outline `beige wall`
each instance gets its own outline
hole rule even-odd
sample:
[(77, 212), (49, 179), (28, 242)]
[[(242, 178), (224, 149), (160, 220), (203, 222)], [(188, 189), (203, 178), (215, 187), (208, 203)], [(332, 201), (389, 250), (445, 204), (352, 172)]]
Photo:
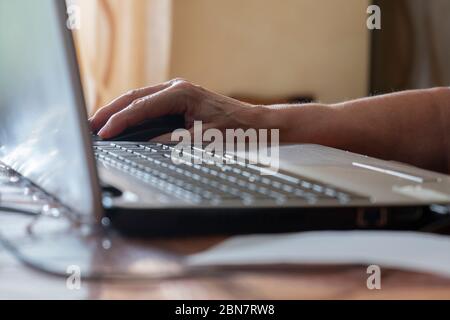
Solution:
[(366, 23), (368, 1), (362, 0), (173, 0), (173, 11), (172, 50), (170, 69), (170, 77), (184, 77), (225, 94), (241, 94), (271, 97), (312, 93), (324, 103), (367, 95), (368, 77), (368, 33)]
[(250, 96), (271, 99), (311, 93), (325, 103), (363, 96), (367, 91), (368, 49), (368, 32), (365, 26), (367, 0), (104, 0), (72, 0), (82, 6), (82, 29), (76, 33), (79, 44), (84, 79), (90, 112), (131, 88), (154, 84), (176, 77), (183, 77), (225, 94)]

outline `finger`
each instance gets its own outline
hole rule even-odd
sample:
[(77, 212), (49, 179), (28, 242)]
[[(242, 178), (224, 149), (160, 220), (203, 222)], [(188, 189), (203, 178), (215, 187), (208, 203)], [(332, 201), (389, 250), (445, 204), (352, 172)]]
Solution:
[(173, 87), (169, 87), (155, 94), (136, 100), (130, 105), (121, 111), (112, 116), (98, 134), (102, 139), (108, 139), (116, 136), (123, 132), (127, 128), (138, 125), (147, 119), (158, 118), (166, 115), (183, 114), (185, 109), (181, 105), (176, 105), (175, 100), (176, 102), (176, 91)]
[(148, 95), (151, 95), (170, 87), (171, 84), (169, 82), (154, 86), (133, 90), (121, 96), (102, 108), (89, 120), (92, 132), (96, 132), (105, 125), (112, 116), (118, 112), (122, 110), (128, 106), (134, 101), (138, 99), (142, 98)]

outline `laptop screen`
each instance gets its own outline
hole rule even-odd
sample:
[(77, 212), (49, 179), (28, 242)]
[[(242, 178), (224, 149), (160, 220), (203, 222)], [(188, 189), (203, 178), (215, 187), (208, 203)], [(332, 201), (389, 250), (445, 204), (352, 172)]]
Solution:
[(96, 187), (96, 176), (92, 158), (86, 147), (88, 134), (84, 106), (76, 64), (76, 60), (70, 33), (66, 27), (65, 6), (64, 0), (0, 0), (0, 161), (9, 166), (57, 198), (64, 204), (78, 213), (86, 216), (93, 215), (98, 208), (98, 199)]

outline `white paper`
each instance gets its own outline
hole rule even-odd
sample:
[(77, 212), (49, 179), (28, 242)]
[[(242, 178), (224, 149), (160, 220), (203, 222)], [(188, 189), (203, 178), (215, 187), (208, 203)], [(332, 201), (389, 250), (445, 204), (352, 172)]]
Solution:
[(450, 237), (413, 232), (369, 231), (345, 231), (343, 232), (312, 232), (282, 235), (264, 235), (236, 237), (206, 251), (188, 257), (186, 263), (192, 266), (213, 266), (268, 265), (290, 264), (301, 265), (373, 265), (409, 271), (433, 273), (450, 278)]

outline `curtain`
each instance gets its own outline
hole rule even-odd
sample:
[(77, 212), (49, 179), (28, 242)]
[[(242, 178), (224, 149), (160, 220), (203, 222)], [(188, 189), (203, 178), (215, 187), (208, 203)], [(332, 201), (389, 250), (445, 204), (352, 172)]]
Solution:
[(450, 0), (399, 0), (395, 1), (389, 0), (378, 0), (377, 4), (382, 8), (382, 31), (374, 31), (372, 75), (372, 92), (376, 94), (400, 90), (450, 85), (450, 61), (448, 57), (450, 53), (450, 20), (448, 16), (450, 9)]
[(80, 28), (74, 32), (77, 46), (83, 83), (85, 89), (87, 106), (91, 114), (100, 107), (115, 97), (131, 89), (161, 82), (167, 80), (169, 72), (171, 29), (171, 0), (74, 0), (80, 8), (81, 20)]

